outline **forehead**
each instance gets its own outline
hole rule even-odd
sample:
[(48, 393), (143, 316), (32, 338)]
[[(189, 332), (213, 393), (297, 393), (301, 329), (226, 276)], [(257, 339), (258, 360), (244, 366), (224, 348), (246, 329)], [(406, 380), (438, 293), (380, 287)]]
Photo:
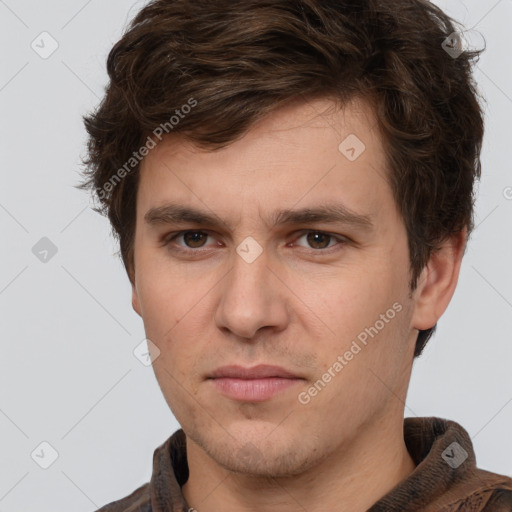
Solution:
[(291, 103), (274, 111), (253, 125), (244, 136), (222, 149), (211, 151), (201, 149), (178, 135), (169, 135), (148, 154), (142, 162), (138, 196), (139, 214), (143, 215), (150, 209), (176, 200), (226, 213), (236, 207), (239, 213), (253, 207), (254, 211), (281, 206), (289, 208), (295, 205), (303, 207), (317, 206), (318, 201), (341, 201), (349, 210), (375, 214), (384, 193), (390, 195), (386, 177), (386, 160), (373, 110), (365, 100), (357, 99), (342, 107), (327, 98)]
[[(153, 165), (155, 161), (162, 158), (185, 159), (193, 156), (195, 160), (221, 161), (226, 158), (231, 158), (233, 153), (243, 153), (250, 154), (250, 150), (254, 149), (260, 158), (265, 158), (264, 147), (276, 144), (293, 147), (299, 153), (302, 148), (311, 153), (315, 144), (318, 148), (330, 146), (337, 150), (338, 145), (350, 135), (354, 135), (364, 142), (370, 152), (378, 152), (382, 150), (376, 115), (368, 100), (355, 96), (350, 102), (344, 105), (327, 98), (322, 98), (307, 100), (294, 100), (281, 107), (275, 109), (261, 119), (253, 123), (245, 134), (222, 149), (208, 150), (200, 148), (180, 134), (169, 134), (143, 159), (142, 168)], [(323, 144), (318, 144), (319, 138), (323, 139)], [(326, 132), (330, 132), (329, 137), (325, 138)], [(304, 145), (305, 140), (310, 142)]]

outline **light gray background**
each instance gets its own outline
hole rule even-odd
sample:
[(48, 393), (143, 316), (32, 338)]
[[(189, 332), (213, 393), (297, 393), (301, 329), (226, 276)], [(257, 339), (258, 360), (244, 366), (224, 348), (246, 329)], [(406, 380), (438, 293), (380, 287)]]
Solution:
[[(145, 338), (141, 321), (131, 308), (130, 288), (110, 233), (108, 221), (91, 210), (88, 196), (72, 187), (78, 182), (79, 158), (84, 151), (85, 133), (80, 116), (97, 105), (106, 83), (105, 59), (129, 19), (145, 2), (85, 0), (56, 1), (0, 0), (0, 38), (2, 59), (0, 69), (0, 142), (1, 156), (0, 225), (2, 240), (0, 275), (1, 348), (0, 363), (0, 512), (90, 511), (126, 495), (151, 478), (153, 450), (179, 427), (162, 396), (151, 367), (143, 367), (132, 351)], [(479, 467), (504, 474), (512, 475), (512, 380), (511, 376), (512, 286), (512, 180), (511, 165), (512, 65), (511, 50), (512, 0), (436, 1), (451, 15), (484, 34), (488, 47), (476, 70), (476, 79), (487, 102), (483, 173), (477, 205), (477, 227), (466, 254), (456, 294), (423, 356), (415, 363), (405, 416), (440, 416), (462, 423), (473, 439)], [(31, 43), (42, 31), (48, 31), (60, 46), (52, 56), (43, 60), (31, 47)], [(42, 469), (30, 456), (43, 440), (51, 444), (60, 456), (47, 470)], [(57, 254), (44, 264), (31, 251), (40, 238), (47, 237), (59, 248)], [(50, 455), (43, 447), (39, 461)]]

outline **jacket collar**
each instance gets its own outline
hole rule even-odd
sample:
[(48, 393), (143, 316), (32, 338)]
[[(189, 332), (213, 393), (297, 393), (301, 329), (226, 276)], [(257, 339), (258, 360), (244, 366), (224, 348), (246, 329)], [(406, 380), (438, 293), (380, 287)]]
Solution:
[[(390, 512), (398, 510), (417, 511), (441, 510), (443, 506), (468, 496), (480, 488), (487, 489), (505, 482), (510, 485), (510, 480), (504, 477), (477, 469), (472, 442), (466, 430), (456, 422), (439, 418), (405, 418), (404, 423), (404, 439), (408, 450), (416, 465), (415, 470), (404, 480), (372, 506), (367, 512)], [(186, 512), (190, 509), (181, 491), (181, 486), (188, 480), (189, 474), (186, 452), (186, 436), (181, 428), (155, 450), (153, 460), (153, 472), (149, 487), (152, 512)]]

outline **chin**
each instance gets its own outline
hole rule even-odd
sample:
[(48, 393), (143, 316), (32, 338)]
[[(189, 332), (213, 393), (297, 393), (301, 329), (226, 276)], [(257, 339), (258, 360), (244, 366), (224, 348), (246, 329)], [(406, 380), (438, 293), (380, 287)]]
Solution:
[[(248, 441), (244, 443), (237, 443), (233, 438), (229, 438), (223, 443), (214, 442), (200, 445), (207, 454), (220, 466), (227, 470), (236, 474), (266, 478), (274, 478), (291, 477), (301, 474), (317, 465), (322, 458), (318, 455), (319, 451), (311, 447), (309, 451), (306, 445), (295, 442), (289, 438), (285, 440), (284, 438), (271, 440), (267, 438), (260, 441)], [(313, 452), (317, 455), (314, 459)], [(248, 435), (245, 439), (249, 439)]]

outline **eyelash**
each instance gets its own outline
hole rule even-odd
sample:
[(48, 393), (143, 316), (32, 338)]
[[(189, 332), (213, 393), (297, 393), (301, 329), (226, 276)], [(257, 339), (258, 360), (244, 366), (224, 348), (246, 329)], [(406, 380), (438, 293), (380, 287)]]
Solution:
[[(178, 238), (187, 233), (204, 234), (208, 236), (212, 236), (208, 231), (198, 230), (185, 230), (169, 234), (169, 235), (164, 238), (161, 245), (168, 248), (174, 252), (190, 254), (195, 253), (198, 255), (209, 250), (203, 247), (197, 248), (183, 248), (183, 246), (176, 246), (171, 247), (171, 244)], [(338, 243), (332, 246), (322, 249), (317, 249), (309, 248), (310, 252), (316, 255), (322, 255), (329, 254), (335, 250), (340, 250), (339, 245), (343, 246), (350, 242), (349, 238), (339, 235), (335, 235), (327, 232), (316, 230), (305, 230), (300, 232), (300, 234), (296, 240), (308, 235), (309, 234), (321, 234), (329, 237)], [(300, 246), (304, 249), (308, 250), (307, 248)]]

